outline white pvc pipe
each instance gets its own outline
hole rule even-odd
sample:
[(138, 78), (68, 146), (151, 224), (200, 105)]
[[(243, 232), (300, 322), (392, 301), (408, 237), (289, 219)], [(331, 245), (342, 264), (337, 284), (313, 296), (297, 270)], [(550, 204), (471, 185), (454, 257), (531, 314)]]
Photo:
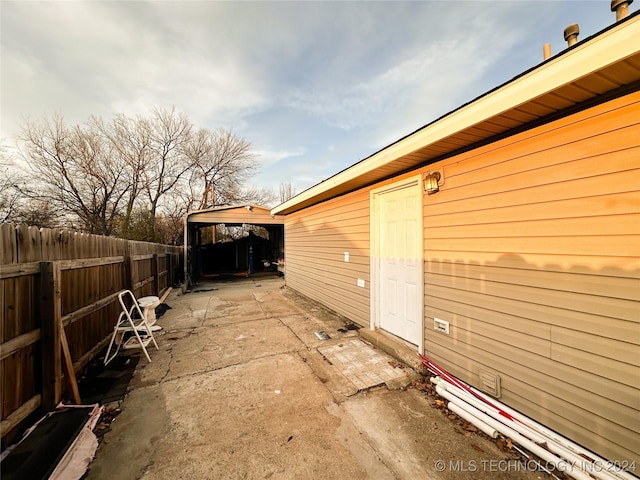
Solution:
[[(546, 444), (547, 439), (540, 435), (523, 426), (522, 429), (516, 428), (513, 424), (515, 423), (499, 413), (496, 409), (476, 398), (459, 388), (446, 383), (442, 383), (436, 387), (437, 392), (439, 387), (445, 392), (453, 396), (458, 399), (458, 403), (461, 401), (465, 402), (471, 405), (475, 408), (489, 415), (496, 420), (506, 424), (526, 436), (533, 441), (539, 444)], [(446, 396), (444, 397), (454, 402), (457, 402)]]
[(514, 450), (518, 451), (519, 453), (531, 461), (533, 461), (538, 467), (540, 469), (557, 480), (561, 480), (556, 475), (549, 470), (536, 459), (532, 458), (525, 449), (520, 448), (517, 444), (513, 446)]
[[(509, 419), (499, 413), (493, 408), (459, 388), (444, 382), (436, 386), (436, 390), (441, 389), (443, 393), (449, 394), (463, 402), (467, 403), (510, 428), (516, 431), (537, 444), (546, 445), (549, 450), (570, 463), (572, 472), (577, 469), (591, 474), (601, 480), (616, 480), (612, 473), (604, 469), (604, 465), (601, 465), (602, 468), (586, 468), (587, 460), (552, 439), (542, 437), (541, 434), (537, 433), (523, 424)], [(452, 398), (442, 395), (446, 398), (455, 402)]]
[[(436, 380), (436, 390), (440, 395), (456, 404), (466, 403), (536, 443), (546, 445), (549, 450), (567, 460), (573, 471), (577, 469), (589, 473), (602, 480), (613, 480), (625, 478), (624, 472), (605, 470), (607, 462), (593, 464), (562, 443), (556, 440), (557, 434), (551, 436), (546, 434), (547, 429), (542, 427), (540, 432), (534, 428), (535, 422), (531, 421), (532, 425), (510, 420), (493, 407), (483, 402), (462, 389), (449, 383)], [(490, 399), (496, 406), (515, 418), (522, 415), (517, 412), (499, 406), (500, 402)], [(585, 468), (589, 462), (594, 468)], [(619, 472), (622, 476), (613, 476)], [(585, 450), (586, 454), (592, 453)]]
[[(572, 465), (527, 438), (515, 430), (496, 420), (472, 406), (467, 404), (457, 404), (462, 408), (485, 423), (536, 455), (552, 465), (558, 470), (564, 472), (578, 480), (593, 480), (592, 477), (579, 470), (573, 470)], [(441, 391), (446, 394), (447, 392), (442, 387), (442, 385), (438, 385), (436, 389)]]
[[(565, 437), (537, 422), (525, 416), (504, 404), (492, 398), (491, 402), (499, 408), (516, 418), (523, 417), (527, 421), (523, 423), (530, 429), (533, 430), (546, 437), (579, 456), (581, 464), (587, 464), (588, 458), (593, 460), (594, 470), (589, 472), (597, 476), (602, 472), (606, 478), (610, 478), (615, 477), (622, 480), (638, 480), (637, 478), (626, 472), (616, 469), (609, 471), (599, 472), (597, 467), (606, 468), (610, 461), (573, 442)], [(484, 395), (473, 387), (469, 387), (477, 394)], [(465, 393), (473, 398), (467, 391)]]
[(467, 421), (474, 425), (483, 432), (492, 438), (497, 438), (498, 434), (498, 431), (480, 420), (480, 419), (474, 416), (455, 403), (449, 401), (448, 405), (448, 409)]

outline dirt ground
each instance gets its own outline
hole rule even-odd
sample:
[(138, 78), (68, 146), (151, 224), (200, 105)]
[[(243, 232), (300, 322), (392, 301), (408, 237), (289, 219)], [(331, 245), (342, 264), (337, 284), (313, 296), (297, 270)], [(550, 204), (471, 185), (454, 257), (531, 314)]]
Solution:
[[(149, 351), (153, 362), (139, 360), (126, 397), (109, 408), (121, 410), (104, 436), (86, 477), (91, 480), (110, 479), (345, 479), (533, 479), (552, 478), (523, 462), (512, 452), (500, 450), (497, 445), (443, 410), (424, 378), (390, 358), (390, 364), (406, 370), (406, 384), (382, 385), (360, 391), (318, 352), (318, 347), (359, 337), (357, 331), (345, 329), (345, 320), (302, 298), (285, 287), (282, 279), (272, 277), (202, 285), (192, 293), (172, 292), (166, 303), (171, 307), (158, 322), (164, 329), (156, 336), (161, 349)], [(332, 339), (320, 340), (313, 332), (325, 330)]]

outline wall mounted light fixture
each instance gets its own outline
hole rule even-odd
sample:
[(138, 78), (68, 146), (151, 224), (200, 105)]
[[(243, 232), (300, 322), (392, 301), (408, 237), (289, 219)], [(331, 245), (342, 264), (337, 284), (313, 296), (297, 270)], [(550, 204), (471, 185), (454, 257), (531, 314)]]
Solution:
[(423, 181), (424, 191), (429, 195), (433, 194), (439, 191), (439, 186), (438, 182), (440, 181), (441, 177), (441, 173), (437, 171), (435, 172), (428, 172), (424, 177)]

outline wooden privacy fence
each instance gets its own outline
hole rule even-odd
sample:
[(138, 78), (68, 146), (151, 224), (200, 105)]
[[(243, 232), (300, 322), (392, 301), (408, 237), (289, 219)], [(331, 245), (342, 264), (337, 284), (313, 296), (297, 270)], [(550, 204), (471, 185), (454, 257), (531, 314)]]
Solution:
[(61, 346), (66, 336), (73, 370), (76, 374), (107, 345), (119, 312), (117, 293), (124, 289), (132, 290), (136, 297), (158, 295), (181, 280), (182, 247), (171, 246), (78, 233), (62, 230), (0, 224), (0, 309), (2, 316), (0, 327), (0, 379), (1, 393), (0, 430), (4, 446), (9, 434), (33, 413), (38, 414), (52, 410), (62, 398), (62, 365)]

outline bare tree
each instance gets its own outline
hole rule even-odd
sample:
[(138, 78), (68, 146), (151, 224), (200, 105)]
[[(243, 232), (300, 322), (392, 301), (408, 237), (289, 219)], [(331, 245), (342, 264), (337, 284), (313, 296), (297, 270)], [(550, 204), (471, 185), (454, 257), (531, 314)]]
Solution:
[(173, 195), (164, 200), (163, 213), (157, 217), (156, 231), (163, 244), (179, 245), (183, 243), (184, 225), (184, 217), (187, 212), (187, 204), (183, 195)]
[(131, 118), (121, 114), (116, 116), (110, 124), (105, 124), (100, 118), (92, 117), (91, 123), (111, 145), (114, 154), (120, 157), (120, 165), (126, 165), (127, 174), (123, 181), (126, 186), (126, 200), (119, 224), (119, 234), (125, 238), (132, 238), (132, 218), (134, 209), (138, 203), (145, 184), (143, 180), (145, 172), (148, 168), (152, 157), (151, 144), (151, 126), (149, 120), (143, 117)]
[(280, 203), (284, 203), (296, 195), (296, 191), (291, 182), (291, 178), (286, 178), (288, 179), (283, 179), (279, 186), (279, 195)]
[(186, 115), (176, 112), (173, 107), (171, 110), (161, 109), (155, 109), (151, 122), (151, 150), (152, 154), (142, 174), (152, 219), (155, 219), (162, 198), (176, 186), (184, 175), (191, 167), (183, 153), (183, 149), (190, 137), (192, 126)]
[(236, 200), (237, 203), (249, 203), (267, 207), (275, 206), (277, 197), (273, 190), (274, 189), (255, 187), (256, 186), (242, 190), (241, 192)]
[(255, 172), (257, 165), (254, 155), (251, 151), (251, 144), (243, 139), (236, 136), (230, 131), (222, 129), (213, 130), (200, 129), (191, 136), (190, 141), (185, 146), (184, 152), (193, 168), (189, 183), (191, 194), (192, 204), (189, 208), (202, 209), (237, 202), (243, 193), (242, 187), (246, 178)]
[[(257, 165), (250, 143), (226, 130), (194, 129), (189, 118), (173, 109), (155, 109), (150, 117), (117, 115), (110, 123), (93, 116), (82, 126), (67, 126), (60, 115), (27, 124), (22, 131), (22, 155), (30, 167), (31, 179), (21, 191), (28, 202), (21, 215), (35, 222), (46, 223), (51, 216), (59, 216), (68, 226), (99, 234), (114, 234), (139, 240), (180, 242), (182, 237), (182, 218), (188, 210), (240, 202), (269, 204), (275, 200), (275, 194), (268, 189), (243, 187), (247, 178), (255, 172)], [(36, 215), (28, 215), (29, 209), (47, 214), (41, 219)]]
[(120, 165), (114, 164), (111, 149), (94, 130), (77, 126), (68, 129), (60, 115), (56, 115), (51, 119), (45, 119), (39, 123), (30, 122), (23, 128), (22, 137), (25, 147), (23, 154), (32, 171), (34, 181), (25, 192), (31, 199), (36, 199), (46, 202), (62, 215), (66, 212), (73, 215), (69, 220), (72, 225), (88, 232), (108, 235), (112, 233), (125, 189), (122, 182), (126, 170)]
[(13, 220), (20, 205), (20, 201), (21, 195), (19, 189), (20, 177), (14, 166), (12, 161), (8, 158), (4, 145), (0, 151), (0, 223), (8, 222)]
[(10, 222), (16, 224), (24, 224), (38, 227), (51, 228), (60, 226), (58, 213), (49, 202), (38, 199), (28, 198), (23, 192), (27, 189), (28, 179), (9, 155), (9, 149), (3, 144), (0, 148), (0, 223)]
[(63, 226), (63, 222), (61, 221), (60, 212), (53, 207), (49, 202), (38, 199), (26, 199), (25, 201), (21, 201), (14, 213), (11, 222), (15, 224), (21, 224), (33, 226), (41, 228), (54, 228)]

